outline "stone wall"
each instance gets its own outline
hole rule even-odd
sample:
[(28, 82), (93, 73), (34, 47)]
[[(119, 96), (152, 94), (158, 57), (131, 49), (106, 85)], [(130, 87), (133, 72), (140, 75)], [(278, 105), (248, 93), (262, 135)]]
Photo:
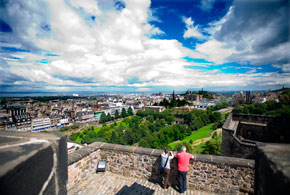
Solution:
[[(290, 125), (290, 118), (284, 117), (267, 116), (263, 115), (241, 114), (232, 114), (232, 120), (236, 121), (240, 121), (240, 123), (236, 133), (236, 136), (240, 136), (246, 139), (252, 140), (255, 141), (273, 143), (290, 143), (290, 130), (289, 132), (288, 128)], [(280, 137), (282, 136), (283, 138)]]
[[(160, 175), (156, 172), (160, 163), (160, 158), (161, 150), (109, 144), (96, 142), (69, 155), (68, 160), (69, 160), (68, 173), (69, 177), (67, 187), (69, 191), (71, 189), (76, 185), (81, 182), (81, 180), (91, 174), (95, 174), (98, 160), (107, 160), (107, 171), (108, 171), (130, 177), (143, 178), (152, 181), (161, 181)], [(218, 193), (232, 193), (237, 194), (242, 191), (244, 192), (253, 193), (254, 185), (254, 161), (245, 159), (206, 155), (201, 155), (195, 154), (195, 159), (191, 160), (188, 175), (188, 187), (194, 189)], [(177, 184), (177, 160), (173, 159), (171, 162), (171, 183), (175, 185)]]
[(255, 115), (239, 114), (230, 114), (225, 122), (223, 126), (222, 141), (222, 146), (221, 155), (226, 156), (234, 157), (251, 159), (255, 159), (256, 143), (261, 142), (277, 143), (278, 142), (286, 143), (290, 143), (290, 131), (288, 130), (290, 125), (290, 119), (288, 118), (268, 116)]
[(273, 144), (257, 143), (257, 157), (255, 167), (255, 173), (256, 171), (255, 180), (255, 194), (259, 195), (286, 194), (290, 194), (290, 148), (289, 144)]
[(222, 132), (222, 146), (221, 155), (224, 156), (235, 157), (239, 158), (254, 159), (255, 157), (255, 143), (251, 143), (243, 142), (237, 138), (234, 134), (234, 131), (226, 129), (223, 129)]
[(0, 194), (10, 195), (15, 194), (47, 194), (52, 195), (57, 194), (61, 195), (66, 193), (66, 185), (68, 176), (67, 173), (67, 157), (66, 136), (38, 133), (12, 132), (0, 131), (0, 184)]

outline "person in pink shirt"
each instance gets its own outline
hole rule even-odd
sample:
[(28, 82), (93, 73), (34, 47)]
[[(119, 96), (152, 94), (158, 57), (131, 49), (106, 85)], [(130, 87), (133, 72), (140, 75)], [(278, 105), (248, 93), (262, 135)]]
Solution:
[(178, 178), (180, 193), (183, 194), (186, 190), (186, 178), (188, 170), (189, 163), (190, 159), (194, 158), (195, 157), (191, 154), (186, 152), (186, 148), (184, 145), (181, 152), (176, 154), (175, 156), (178, 160)]

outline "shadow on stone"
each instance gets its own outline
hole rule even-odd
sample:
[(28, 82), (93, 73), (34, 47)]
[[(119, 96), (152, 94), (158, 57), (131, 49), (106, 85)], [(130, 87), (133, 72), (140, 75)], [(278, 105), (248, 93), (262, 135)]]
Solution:
[(118, 193), (115, 194), (118, 195), (150, 195), (154, 194), (155, 190), (148, 188), (139, 184), (135, 182), (136, 183), (133, 183), (129, 188), (126, 184)]
[(148, 179), (149, 182), (160, 185), (162, 187), (163, 187), (162, 184), (163, 179), (161, 175), (158, 171), (158, 167), (159, 167), (161, 161), (161, 157), (159, 156), (153, 164), (152, 166), (151, 175)]

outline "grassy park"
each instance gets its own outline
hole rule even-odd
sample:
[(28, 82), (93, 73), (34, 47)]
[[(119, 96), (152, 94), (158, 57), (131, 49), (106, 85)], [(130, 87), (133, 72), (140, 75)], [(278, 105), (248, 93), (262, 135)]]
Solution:
[(205, 137), (213, 130), (212, 128), (212, 124), (208, 124), (210, 125), (207, 125), (191, 133), (191, 135), (187, 136), (183, 139), (179, 141), (176, 141), (172, 143), (171, 143), (167, 145), (171, 148), (173, 148), (180, 142), (184, 142), (188, 143), (192, 140), (193, 142), (199, 139), (201, 139)]

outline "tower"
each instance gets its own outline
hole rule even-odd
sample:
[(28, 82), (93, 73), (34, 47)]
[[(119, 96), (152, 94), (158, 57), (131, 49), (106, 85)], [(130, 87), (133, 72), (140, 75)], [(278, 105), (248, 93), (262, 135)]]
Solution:
[(172, 99), (175, 100), (175, 93), (173, 89)]

